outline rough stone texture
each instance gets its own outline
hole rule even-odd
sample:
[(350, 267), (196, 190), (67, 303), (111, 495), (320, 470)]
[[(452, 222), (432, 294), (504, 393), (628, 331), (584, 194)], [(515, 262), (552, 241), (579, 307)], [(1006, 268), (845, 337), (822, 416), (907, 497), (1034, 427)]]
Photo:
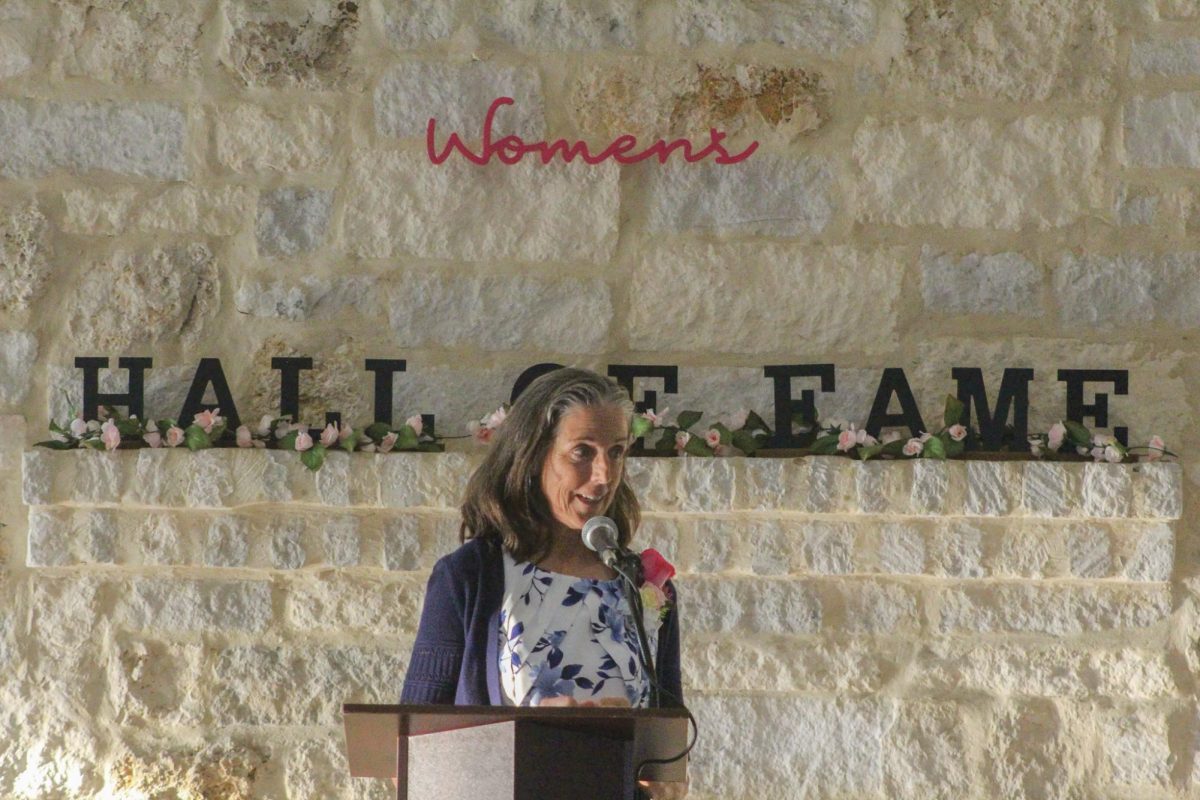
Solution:
[(221, 61), (244, 85), (284, 88), (334, 89), (345, 85), (356, 76), (351, 54), (360, 33), (360, 3), (346, 0), (316, 4), (297, 3), (263, 4), (250, 0), (235, 0), (223, 5), (228, 34), (222, 44)]
[(244, 228), (254, 204), (254, 193), (248, 188), (231, 186), (206, 189), (185, 184), (141, 195), (132, 188), (116, 189), (76, 188), (63, 193), (66, 209), (63, 229), (72, 233), (110, 236), (132, 231), (165, 231), (175, 233), (201, 233), (218, 236), (229, 236)]
[[(421, 257), (474, 261), (504, 259), (531, 261), (573, 260), (606, 263), (615, 248), (618, 200), (617, 169), (614, 165), (589, 166), (582, 163), (545, 165), (526, 159), (512, 167), (494, 162), (483, 169), (455, 156), (441, 165), (433, 165), (422, 155), (396, 152), (358, 153), (352, 156), (349, 180), (356, 190), (347, 200), (345, 232), (355, 254), (369, 259), (405, 254)], [(514, 209), (555, 208), (554, 214), (528, 213)], [(464, 182), (476, 186), (473, 192), (462, 192)]]
[(993, 588), (973, 587), (945, 591), (942, 596), (940, 627), (941, 631), (1041, 633), (1060, 636), (1107, 630), (1132, 630), (1155, 625), (1166, 619), (1171, 607), (1169, 592), (1158, 588), (1129, 588), (1094, 585), (1058, 587), (1015, 584)]
[(834, 212), (832, 193), (833, 175), (828, 164), (817, 159), (792, 160), (762, 154), (736, 165), (708, 163), (697, 165), (684, 162), (652, 163), (644, 169), (649, 210), (647, 225), (651, 231), (672, 231), (697, 230), (715, 233), (741, 232), (785, 236), (822, 232), (829, 223)]
[(1168, 727), (1166, 718), (1149, 711), (1142, 711), (1125, 714), (1116, 713), (1103, 722), (1102, 738), (1105, 743), (1105, 754), (1115, 784), (1129, 786), (1155, 786), (1165, 788), (1169, 786), (1173, 760), (1168, 742)]
[(1159, 96), (1133, 96), (1123, 108), (1124, 163), (1132, 166), (1151, 167), (1195, 167), (1200, 165), (1200, 136), (1197, 132), (1197, 121), (1200, 117), (1200, 93), (1172, 92)]
[(1066, 538), (1069, 566), (1072, 575), (1084, 578), (1101, 578), (1109, 576), (1112, 570), (1111, 545), (1108, 533), (1105, 529), (1092, 526), (1072, 526)]
[[(830, 118), (830, 90), (822, 74), (810, 69), (754, 64), (692, 63), (633, 57), (618, 64), (584, 68), (571, 87), (569, 99), (572, 121), (596, 151), (623, 134), (633, 135), (645, 146), (661, 138), (670, 141), (683, 137), (691, 141), (697, 151), (711, 143), (712, 127), (731, 137), (722, 144), (732, 156), (744, 151), (753, 140), (764, 144), (787, 141), (819, 130)], [(755, 152), (745, 164), (768, 156), (766, 152)], [(643, 80), (648, 71), (656, 75), (653, 82)], [(671, 157), (680, 160), (682, 152)]]
[(60, 169), (83, 173), (101, 171), (163, 179), (183, 179), (189, 171), (183, 147), (187, 115), (177, 107), (157, 102), (122, 103), (32, 102), (6, 99), (0, 102), (0, 141), (5, 145), (0, 151), (0, 176), (25, 178), (38, 177)]
[(207, 532), (204, 557), (204, 563), (209, 566), (226, 567), (239, 567), (245, 565), (248, 551), (247, 530), (243, 521), (233, 517), (223, 516), (214, 519)]
[(200, 41), (207, 10), (203, 4), (177, 0), (144, 4), (96, 4), (79, 0), (69, 0), (58, 4), (61, 10), (53, 37), (52, 74), (68, 77), (82, 77), (114, 83), (157, 83), (189, 80), (198, 74), (201, 62)]
[(1200, 253), (1186, 252), (1154, 257), (1131, 255), (1112, 258), (1101, 256), (1065, 256), (1054, 272), (1054, 291), (1061, 299), (1060, 311), (1063, 322), (1072, 326), (1081, 325), (1104, 327), (1159, 322), (1166, 323), (1176, 328), (1200, 328), (1200, 294), (1193, 277), (1200, 264)]
[(1033, 263), (1017, 253), (1007, 252), (992, 254), (973, 253), (960, 257), (938, 252), (926, 246), (921, 253), (921, 289), (926, 309), (935, 313), (948, 314), (970, 314), (1013, 315), (1029, 317), (1042, 315), (1043, 272)]
[[(195, 366), (160, 366), (157, 358), (154, 367), (145, 372), (144, 400), (146, 417), (154, 419), (176, 418), (181, 410), (195, 370)], [(52, 367), (48, 370), (47, 415), (62, 424), (68, 423), (82, 408), (82, 373), (73, 367)], [(100, 391), (107, 393), (124, 393), (128, 391), (128, 373), (117, 367), (118, 360), (110, 357), (111, 368), (100, 372)]]
[(257, 221), (257, 237), (259, 252), (265, 256), (284, 257), (318, 249), (324, 241), (328, 231), (334, 195), (333, 191), (298, 187), (288, 187), (276, 190), (260, 197)]
[(315, 170), (326, 166), (332, 156), (336, 126), (334, 119), (323, 107), (311, 105), (292, 108), (282, 111), (246, 104), (240, 104), (229, 108), (220, 107), (213, 110), (216, 155), (221, 164), (236, 172), (301, 172)]
[(458, 4), (444, 0), (405, 0), (405, 2), (385, 4), (383, 14), (383, 25), (389, 40), (399, 48), (406, 48), (415, 44), (448, 38), (453, 30)]
[(1011, 465), (1000, 462), (968, 462), (967, 467), (967, 512), (972, 515), (991, 516), (1008, 514), (1013, 505), (1012, 499), (1017, 491), (1015, 484), (1016, 472)]
[(38, 340), (33, 334), (17, 331), (0, 331), (0, 405), (19, 405), (27, 396), (34, 366), (37, 360), (38, 348)]
[(0, 79), (10, 78), (26, 72), (32, 65), (30, 55), (18, 40), (8, 35), (0, 33)]
[(1152, 75), (1157, 76), (1183, 76), (1200, 74), (1200, 39), (1185, 38), (1176, 40), (1166, 39), (1144, 39), (1132, 42), (1129, 64), (1130, 77), (1141, 78)]
[(1033, 516), (1056, 517), (1063, 516), (1068, 512), (1070, 495), (1067, 471), (1050, 462), (1031, 461), (1023, 466), (1022, 505)]
[(903, 51), (892, 61), (887, 81), (896, 91), (913, 92), (939, 98), (1030, 101), (1057, 99), (1097, 100), (1111, 96), (1117, 59), (1116, 24), (1109, 6), (1101, 0), (1066, 0), (1054, 3), (1022, 0), (1000, 3), (977, 3), (964, 0), (905, 0), (901, 13), (905, 28)]
[(263, 632), (272, 623), (272, 609), (270, 585), (262, 581), (207, 581), (160, 578), (142, 578), (132, 582), (118, 601), (115, 618), (131, 631), (154, 630), (165, 633), (198, 632), (213, 630), (230, 631)]
[(1083, 513), (1088, 516), (1099, 517), (1121, 517), (1127, 515), (1130, 505), (1131, 483), (1130, 474), (1119, 465), (1102, 463), (1085, 465), (1083, 481)]
[[(654, 275), (654, 280), (639, 284), (629, 312), (629, 337), (644, 349), (745, 353), (776, 349), (784, 341), (803, 342), (806, 349), (830, 355), (840, 349), (875, 350), (882, 346), (894, 321), (899, 286), (886, 277), (896, 254), (886, 251), (864, 252), (841, 247), (712, 245), (680, 244), (647, 250), (639, 267), (640, 274)], [(818, 287), (822, 300), (797, 306), (790, 294), (779, 289), (788, 286)], [(850, 303), (848, 298), (864, 284), (879, 288), (870, 307)], [(746, 264), (756, 262), (754, 276), (747, 275)]]
[(90, 265), (90, 279), (106, 286), (107, 292), (95, 292), (90, 283), (80, 285), (74, 290), (71, 305), (73, 311), (67, 322), (67, 331), (75, 343), (103, 352), (122, 352), (133, 343), (154, 343), (170, 338), (192, 339), (202, 331), (208, 316), (216, 312), (219, 302), (219, 280), (216, 260), (210, 250), (202, 243), (137, 252), (118, 252), (110, 259)]
[(606, 0), (599, 2), (572, 0), (549, 6), (536, 0), (518, 0), (498, 9), (484, 9), (473, 22), (483, 33), (525, 50), (586, 50), (617, 47), (632, 47), (636, 40), (636, 28), (642, 12), (634, 0)]
[(1138, 480), (1134, 481), (1134, 502), (1138, 516), (1167, 518), (1172, 519), (1180, 517), (1182, 510), (1182, 471), (1179, 464), (1164, 462), (1142, 464), (1138, 468)]
[(1102, 120), (1091, 116), (1073, 120), (1030, 116), (1003, 123), (974, 119), (865, 120), (854, 136), (853, 156), (861, 177), (857, 187), (858, 220), (900, 226), (929, 225), (953, 228), (1016, 230), (1022, 228), (1046, 229), (1065, 226), (1101, 206), (1102, 188), (1097, 176), (1103, 130)]
[(47, 262), (48, 244), (46, 237), (46, 218), (35, 203), (22, 205), (0, 207), (0, 311), (26, 309), (42, 291), (50, 274), (50, 267)]
[(969, 759), (968, 732), (959, 708), (952, 703), (911, 703), (901, 707), (893, 727), (889, 730), (884, 747), (884, 771), (886, 796), (896, 798), (943, 798), (950, 800), (969, 795), (973, 777)]
[(287, 619), (289, 624), (300, 630), (332, 633), (349, 630), (372, 631), (380, 635), (414, 634), (424, 595), (424, 581), (401, 578), (382, 583), (332, 576), (293, 585), (287, 603)]
[(824, 56), (833, 56), (848, 48), (865, 43), (874, 35), (877, 21), (875, 7), (867, 0), (851, 0), (842, 3), (826, 0), (798, 5), (756, 3), (745, 0), (722, 2), (715, 0), (680, 0), (674, 4), (675, 38), (679, 45), (693, 46), (706, 42), (730, 45), (750, 44), (762, 42), (811, 51)]
[(352, 517), (331, 519), (326, 525), (323, 532), (325, 545), (324, 549), (327, 562), (335, 566), (344, 567), (357, 565), (360, 559), (361, 543), (358, 521)]
[(305, 276), (295, 283), (277, 280), (271, 282), (244, 280), (237, 289), (234, 300), (238, 312), (259, 317), (278, 318), (290, 320), (321, 319), (337, 315), (345, 310), (350, 309), (366, 316), (382, 315), (386, 304), (386, 289), (373, 277), (347, 275), (333, 279)]
[(1068, 798), (1073, 785), (1084, 783), (1089, 772), (1094, 766), (1086, 745), (1088, 738), (1082, 734), (1085, 723), (1078, 708), (1049, 700), (1038, 699), (1013, 701), (997, 708), (989, 726), (987, 750), (991, 755), (987, 768), (990, 781), (989, 791), (996, 796), (1018, 798)]
[(544, 127), (540, 80), (537, 72), (529, 68), (508, 68), (485, 62), (470, 62), (461, 66), (424, 62), (410, 62), (394, 66), (383, 75), (374, 93), (376, 128), (381, 135), (405, 138), (425, 138), (430, 118), (436, 119), (435, 141), (438, 149), (443, 148), (450, 133), (455, 132), (467, 143), (479, 143), (486, 115), (492, 102), (499, 97), (511, 97), (515, 103), (498, 108), (492, 126), (493, 140), (514, 134), (529, 142), (542, 139)]
[(686, 593), (691, 630), (705, 633), (726, 633), (739, 630), (752, 633), (787, 634), (814, 633), (820, 629), (822, 614), (821, 601), (808, 587), (800, 583), (781, 579), (746, 579), (727, 581), (709, 578), (692, 578), (683, 583), (682, 591)]
[(1175, 560), (1175, 536), (1173, 531), (1168, 525), (1157, 525), (1151, 527), (1139, 536), (1133, 551), (1125, 562), (1124, 575), (1131, 580), (1140, 581), (1167, 581), (1171, 579)]
[(465, 278), (423, 273), (409, 273), (400, 278), (388, 304), (390, 321), (396, 344), (402, 347), (440, 346), (451, 347), (468, 345), (492, 351), (509, 351), (525, 341), (542, 341), (562, 352), (583, 353), (603, 350), (608, 340), (613, 308), (609, 286), (600, 279), (541, 280), (525, 277), (487, 277)]

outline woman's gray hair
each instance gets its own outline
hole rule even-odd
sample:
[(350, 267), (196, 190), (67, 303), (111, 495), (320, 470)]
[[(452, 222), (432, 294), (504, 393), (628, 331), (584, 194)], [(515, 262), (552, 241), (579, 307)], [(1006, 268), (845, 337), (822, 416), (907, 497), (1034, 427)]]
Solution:
[[(613, 380), (585, 369), (561, 368), (538, 377), (521, 393), (492, 437), (488, 455), (469, 480), (462, 504), (461, 539), (482, 538), (504, 546), (517, 561), (537, 561), (548, 555), (552, 543), (554, 516), (541, 488), (540, 474), (562, 418), (573, 408), (619, 407), (629, 422), (635, 410), (628, 393)], [(640, 507), (623, 471), (608, 514), (617, 524), (622, 545), (628, 544), (640, 522)]]

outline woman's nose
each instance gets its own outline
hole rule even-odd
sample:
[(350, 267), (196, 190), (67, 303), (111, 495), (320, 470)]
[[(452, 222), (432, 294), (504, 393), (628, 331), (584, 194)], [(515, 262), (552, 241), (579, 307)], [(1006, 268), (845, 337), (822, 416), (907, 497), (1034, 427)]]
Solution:
[(603, 485), (607, 485), (613, 470), (613, 465), (607, 456), (602, 456), (594, 459), (592, 467), (592, 482)]

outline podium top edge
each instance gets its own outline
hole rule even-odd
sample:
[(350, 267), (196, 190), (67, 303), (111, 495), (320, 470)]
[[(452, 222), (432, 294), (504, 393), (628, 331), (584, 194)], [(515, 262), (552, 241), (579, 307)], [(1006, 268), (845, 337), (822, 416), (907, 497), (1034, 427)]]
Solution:
[(658, 708), (633, 708), (606, 706), (544, 707), (491, 706), (471, 705), (422, 705), (345, 703), (342, 708), (343, 715), (364, 715), (415, 716), (424, 715), (477, 717), (495, 717), (497, 721), (528, 718), (546, 719), (586, 717), (600, 719), (687, 718), (688, 712), (682, 707)]

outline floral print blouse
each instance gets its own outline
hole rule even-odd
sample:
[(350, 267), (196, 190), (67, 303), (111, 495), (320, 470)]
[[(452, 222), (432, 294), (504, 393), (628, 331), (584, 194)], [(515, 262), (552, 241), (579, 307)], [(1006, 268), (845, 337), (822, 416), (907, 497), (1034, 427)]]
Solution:
[[(580, 702), (609, 697), (625, 698), (634, 708), (647, 706), (650, 686), (639, 661), (636, 630), (620, 579), (608, 580), (589, 579), (551, 572), (527, 562), (518, 563), (505, 552), (505, 594), (500, 613), (498, 651), (501, 693), (507, 705), (535, 706), (549, 697), (569, 696)], [(657, 615), (646, 625), (651, 653), (656, 651), (658, 620)]]

